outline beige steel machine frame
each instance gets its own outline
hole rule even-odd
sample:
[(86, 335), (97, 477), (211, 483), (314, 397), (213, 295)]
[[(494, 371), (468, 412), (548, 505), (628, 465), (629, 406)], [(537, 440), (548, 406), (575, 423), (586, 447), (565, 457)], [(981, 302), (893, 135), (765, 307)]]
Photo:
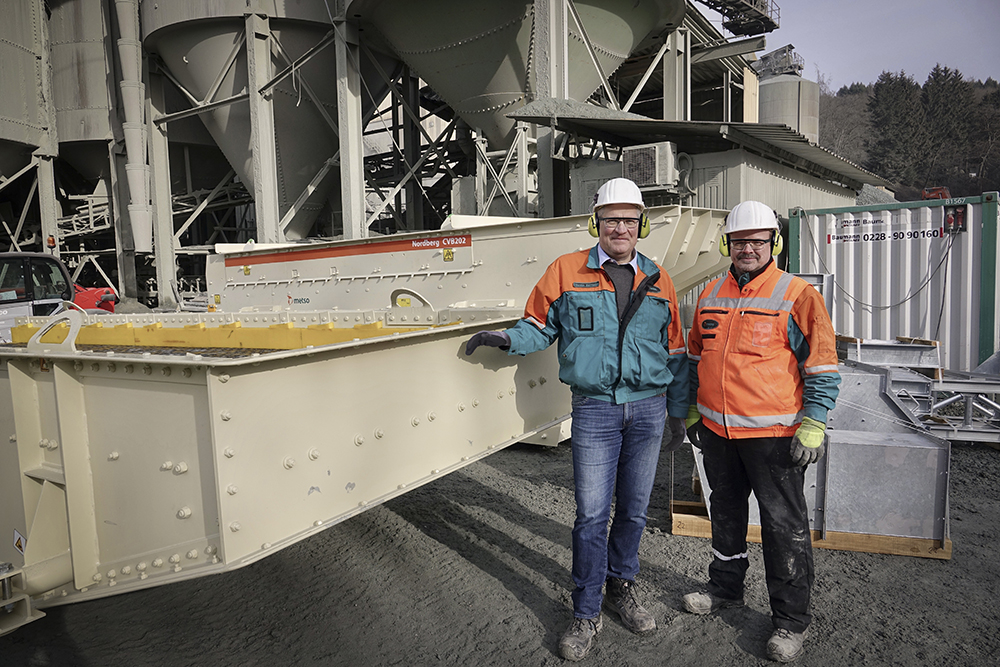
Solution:
[[(478, 329), (505, 329), (520, 318), (529, 290), (558, 254), (595, 245), (583, 216), (545, 220), (454, 219), (453, 229), (372, 239), (245, 249), (214, 258), (215, 312), (94, 315), (70, 310), (50, 318), (19, 318), (11, 346), (0, 347), (0, 430), (8, 439), (0, 448), (0, 535), (0, 562), (14, 566), (0, 575), (10, 591), (2, 600), (14, 610), (0, 616), (0, 635), (39, 617), (38, 608), (111, 595), (238, 568), (520, 440), (554, 445), (565, 436), (571, 393), (559, 380), (555, 347), (521, 358), (488, 348), (466, 357), (463, 343)], [(715, 249), (726, 211), (663, 206), (649, 211), (653, 229), (638, 249), (661, 262), (682, 291), (719, 272), (726, 261)]]
[[(477, 325), (459, 324), (315, 348), (257, 355), (240, 359), (207, 357), (194, 353), (100, 353), (38, 343), (0, 353), (0, 418), (10, 437), (0, 453), (0, 512), (7, 537), (0, 547), (0, 560), (16, 564), (11, 574), (18, 609), (0, 616), (0, 634), (38, 617), (27, 596), (39, 607), (90, 599), (238, 568), (524, 438), (552, 429), (555, 437), (569, 410), (569, 390), (559, 382), (554, 349), (520, 358), (489, 349), (467, 358), (462, 346)], [(493, 314), (491, 326), (508, 327), (518, 316), (508, 312), (505, 317)]]

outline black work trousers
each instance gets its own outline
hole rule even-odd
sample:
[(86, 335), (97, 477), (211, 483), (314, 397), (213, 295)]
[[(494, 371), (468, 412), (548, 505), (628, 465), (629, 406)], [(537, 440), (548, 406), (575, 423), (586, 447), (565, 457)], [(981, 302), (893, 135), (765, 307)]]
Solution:
[(795, 465), (790, 458), (790, 437), (771, 437), (731, 440), (720, 437), (702, 425), (700, 433), (706, 476), (711, 489), (710, 502), (713, 560), (709, 568), (709, 592), (719, 597), (730, 599), (743, 599), (745, 573), (749, 567), (747, 553), (748, 501), (752, 490), (759, 504), (765, 573), (774, 627), (798, 633), (804, 631), (810, 623), (809, 605), (814, 573), (810, 530), (804, 490), (805, 467)]

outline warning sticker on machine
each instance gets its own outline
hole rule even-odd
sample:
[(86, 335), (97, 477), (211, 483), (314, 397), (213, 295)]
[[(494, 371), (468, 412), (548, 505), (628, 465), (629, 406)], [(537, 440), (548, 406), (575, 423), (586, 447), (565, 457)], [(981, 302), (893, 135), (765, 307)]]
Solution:
[(13, 532), (14, 534), (14, 547), (23, 557), (26, 543), (25, 539), (15, 528)]

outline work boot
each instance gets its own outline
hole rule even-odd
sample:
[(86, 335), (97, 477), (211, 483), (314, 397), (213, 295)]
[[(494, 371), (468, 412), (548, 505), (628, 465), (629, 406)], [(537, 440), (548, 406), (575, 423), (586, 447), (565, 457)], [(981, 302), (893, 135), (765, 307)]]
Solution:
[(706, 591), (700, 591), (688, 594), (682, 598), (685, 609), (689, 612), (694, 614), (703, 615), (725, 608), (733, 608), (745, 606), (743, 599), (729, 599), (718, 597)]
[(559, 643), (559, 653), (565, 660), (578, 661), (586, 657), (589, 652), (595, 637), (601, 630), (603, 625), (601, 614), (591, 619), (575, 618), (570, 626), (561, 637)]
[(803, 651), (803, 644), (806, 632), (794, 633), (789, 630), (782, 628), (778, 628), (772, 634), (767, 644), (766, 653), (768, 659), (779, 662), (790, 662), (796, 659)]
[(605, 606), (619, 615), (624, 626), (633, 633), (640, 634), (646, 634), (656, 630), (656, 623), (654, 617), (638, 601), (636, 597), (636, 584), (632, 581), (613, 577), (609, 577), (606, 582), (607, 589), (604, 601)]

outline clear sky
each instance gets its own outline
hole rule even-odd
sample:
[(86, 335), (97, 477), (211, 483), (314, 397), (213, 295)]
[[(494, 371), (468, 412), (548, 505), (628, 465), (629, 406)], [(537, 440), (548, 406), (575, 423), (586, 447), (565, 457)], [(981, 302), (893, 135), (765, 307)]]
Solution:
[[(780, 28), (767, 35), (767, 48), (757, 56), (791, 43), (805, 60), (802, 77), (816, 81), (818, 70), (833, 91), (854, 82), (874, 83), (883, 71), (898, 72), (903, 70), (921, 86), (936, 63), (961, 71), (965, 78), (984, 80), (991, 76), (1000, 82), (1000, 0), (774, 0), (780, 8)], [(710, 16), (716, 16), (702, 4), (695, 3), (699, 10)], [(720, 30), (722, 21), (713, 21)]]

